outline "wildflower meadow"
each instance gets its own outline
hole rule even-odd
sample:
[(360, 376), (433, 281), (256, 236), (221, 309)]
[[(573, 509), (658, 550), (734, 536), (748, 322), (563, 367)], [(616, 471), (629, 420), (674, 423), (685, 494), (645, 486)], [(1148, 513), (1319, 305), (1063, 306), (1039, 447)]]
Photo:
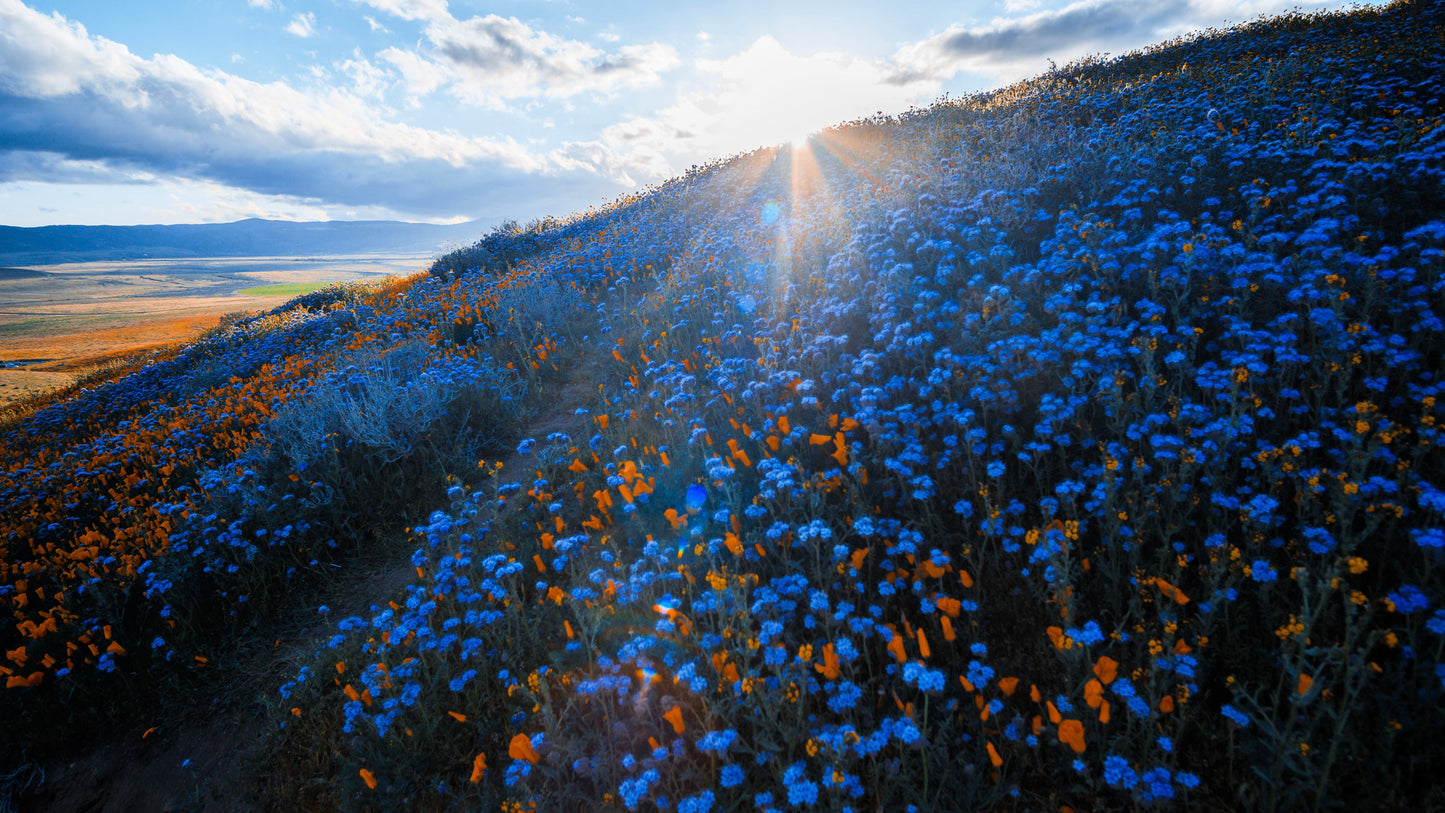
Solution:
[[(589, 212), (503, 230), (437, 263), (441, 273), (325, 288), (29, 405), (0, 428), (0, 704), (6, 764), (42, 758), (96, 725), (138, 726), (135, 708), (185, 694), (283, 617), (303, 613), (325, 630), (305, 660), (266, 688), (268, 761), (254, 767), (263, 804), (277, 809), (749, 811), (1436, 808), (1445, 806), (1445, 450), (1445, 10), (1437, 3), (1404, 2), (1337, 14), (1288, 14), (1064, 67), (996, 91), (841, 124), (798, 144), (732, 156)], [(374, 549), (391, 549), (411, 584), (350, 615), (306, 601), (338, 568)]]

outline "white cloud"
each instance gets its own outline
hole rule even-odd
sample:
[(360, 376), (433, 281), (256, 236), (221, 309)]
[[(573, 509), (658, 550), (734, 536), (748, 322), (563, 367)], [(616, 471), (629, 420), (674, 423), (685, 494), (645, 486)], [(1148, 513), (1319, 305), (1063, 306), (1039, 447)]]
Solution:
[[(1236, 23), (1298, 7), (1323, 7), (1332, 4), (1323, 0), (1080, 0), (1064, 7), (1016, 17), (1000, 17), (983, 26), (953, 26), (941, 34), (900, 48), (893, 57), (898, 69), (895, 81), (923, 78), (946, 79), (961, 71), (979, 71), (1000, 82), (1020, 79), (1046, 69), (1048, 59), (1059, 65), (1093, 54), (1108, 53), (1115, 56), (1175, 36), (1230, 21)], [(1006, 0), (1008, 11), (1026, 11), (1038, 6), (1036, 0)]]
[(609, 54), (581, 41), (562, 38), (531, 27), (517, 19), (490, 15), (462, 20), (450, 19), (429, 24), (426, 34), (434, 49), (436, 60), (447, 65), (459, 78), (451, 91), (464, 101), (488, 107), (502, 107), (508, 99), (541, 95), (562, 98), (589, 91), (609, 91), (619, 88), (659, 84), (661, 74), (678, 66), (676, 50), (663, 44), (627, 45)]
[(252, 7), (270, 10), (275, 10), (280, 6), (276, 0), (247, 0), (247, 4)]
[(336, 67), (352, 80), (353, 92), (362, 97), (372, 97), (382, 100), (393, 79), (388, 71), (378, 67), (363, 56), (359, 48), (353, 50), (353, 58), (337, 63)]
[[(57, 12), (46, 16), (30, 9), (17, 0), (0, 0), (0, 91), (42, 98), (75, 93), (84, 86), (116, 93), (128, 87), (134, 95), (141, 75), (140, 61), (122, 45), (101, 37), (90, 37), (83, 25), (68, 21)], [(52, 47), (52, 43), (63, 43), (64, 47)]]
[[(667, 44), (626, 45), (610, 51), (534, 28), (514, 17), (503, 17), (495, 14), (459, 19), (451, 15), (446, 0), (351, 0), (409, 21), (423, 21), (427, 47), (415, 50), (409, 64), (408, 85), (414, 94), (433, 92), (443, 82), (450, 84), (450, 93), (466, 103), (493, 109), (505, 109), (511, 99), (539, 97), (564, 98), (586, 92), (605, 92), (660, 84), (660, 76), (680, 64), (675, 48)], [(404, 70), (400, 49), (391, 48), (386, 59)], [(598, 37), (616, 43), (620, 38), (605, 32)], [(583, 18), (568, 16), (568, 22), (581, 23)]]
[(382, 24), (377, 22), (374, 18), (368, 15), (363, 15), (363, 19), (368, 23), (372, 32), (377, 33), (391, 33), (389, 29)]
[(424, 58), (413, 52), (390, 47), (377, 54), (379, 58), (389, 63), (400, 73), (409, 101), (414, 104), (418, 103), (419, 99), (431, 93), (453, 78), (453, 74), (444, 66)]
[(724, 60), (697, 60), (697, 68), (711, 79), (705, 86), (681, 95), (671, 105), (647, 117), (634, 117), (604, 129), (601, 142), (611, 157), (613, 169), (651, 181), (666, 178), (694, 163), (774, 144), (882, 109), (892, 113), (931, 99), (940, 91), (938, 82), (924, 78), (902, 83), (892, 81), (893, 69), (889, 65), (834, 52), (799, 55), (788, 52), (776, 39), (764, 36), (746, 50)]
[[(385, 69), (363, 58), (349, 60), (338, 68), (351, 76), (357, 92), (334, 89), (302, 91), (283, 82), (259, 83), (214, 69), (201, 69), (172, 54), (143, 59), (57, 15), (43, 15), (13, 0), (0, 0), (0, 109), (0, 182), (47, 182), (68, 177), (87, 182), (103, 177), (152, 183), (159, 179), (188, 179), (269, 195), (284, 195), (342, 205), (375, 205), (427, 215), (472, 214), (489, 201), (517, 200), (519, 187), (534, 186), (539, 174), (554, 179), (548, 190), (539, 189), (537, 205), (548, 205), (549, 190), (589, 189), (596, 195), (614, 194), (617, 188), (568, 155), (540, 155), (512, 141), (476, 138), (389, 121), (386, 110), (369, 105), (359, 93), (373, 92)], [(407, 82), (426, 82), (399, 69)]]
[(315, 23), (316, 21), (314, 13), (308, 12), (303, 14), (297, 14), (286, 27), (286, 31), (298, 37), (305, 38), (312, 36), (315, 32)]
[(353, 0), (353, 2), (361, 3), (409, 21), (416, 20), (443, 20), (451, 18), (446, 0)]

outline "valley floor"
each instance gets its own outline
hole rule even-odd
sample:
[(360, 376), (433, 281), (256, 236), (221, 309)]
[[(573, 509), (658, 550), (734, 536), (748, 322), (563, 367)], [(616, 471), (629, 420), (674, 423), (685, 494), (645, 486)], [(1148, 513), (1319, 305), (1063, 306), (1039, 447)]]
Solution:
[(246, 289), (279, 284), (319, 284), (412, 273), (428, 261), (420, 256), (363, 255), (352, 257), (296, 258), (202, 258), (79, 263), (0, 269), (0, 407), (67, 386), (81, 376), (119, 358), (187, 339), (217, 324), (227, 314), (270, 309), (287, 301), (296, 294), (249, 295)]

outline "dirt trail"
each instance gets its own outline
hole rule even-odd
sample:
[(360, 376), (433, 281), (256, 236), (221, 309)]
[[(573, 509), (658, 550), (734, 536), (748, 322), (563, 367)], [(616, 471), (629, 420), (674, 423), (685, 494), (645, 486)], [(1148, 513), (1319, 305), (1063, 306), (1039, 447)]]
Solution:
[[(44, 778), (21, 799), (19, 810), (37, 813), (129, 813), (141, 811), (207, 811), (211, 813), (246, 813), (272, 809), (265, 799), (257, 798), (256, 769), (266, 756), (267, 701), (335, 632), (335, 619), (368, 615), (372, 606), (395, 596), (414, 579), (410, 548), (400, 545), (388, 561), (361, 565), (306, 602), (309, 607), (325, 605), (333, 609), (328, 620), (306, 627), (243, 659), (235, 668), (211, 677), (215, 697), (209, 702), (200, 697), (168, 715), (181, 721), (164, 730), (98, 732), (95, 745), (72, 759), (43, 766)], [(596, 387), (580, 379), (586, 371), (580, 365), (571, 368), (569, 381), (532, 394), (529, 400), (542, 408), (521, 435), (541, 439), (553, 432), (580, 432), (588, 419), (574, 415), (575, 406), (590, 401)], [(503, 460), (502, 476), (525, 471), (531, 461), (513, 452)]]

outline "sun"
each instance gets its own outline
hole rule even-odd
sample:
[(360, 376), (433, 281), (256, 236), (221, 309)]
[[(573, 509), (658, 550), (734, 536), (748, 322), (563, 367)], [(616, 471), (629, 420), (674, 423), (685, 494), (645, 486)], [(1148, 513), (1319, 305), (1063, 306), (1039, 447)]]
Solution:
[(810, 135), (809, 133), (799, 133), (792, 136), (789, 140), (791, 148), (795, 150), (802, 150), (808, 148)]

